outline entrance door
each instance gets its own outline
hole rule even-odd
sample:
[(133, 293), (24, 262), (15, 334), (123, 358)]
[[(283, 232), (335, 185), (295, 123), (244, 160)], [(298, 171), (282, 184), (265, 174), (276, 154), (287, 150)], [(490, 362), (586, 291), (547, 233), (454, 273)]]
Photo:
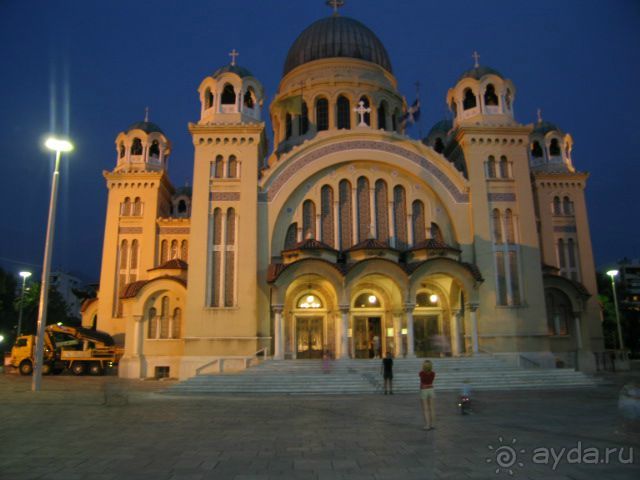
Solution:
[(322, 358), (323, 348), (323, 324), (322, 317), (296, 317), (296, 330), (297, 352), (296, 357), (301, 359), (318, 358)]
[(414, 317), (414, 328), (415, 350), (415, 354), (420, 357), (439, 356), (444, 350), (443, 339), (439, 329), (439, 315), (426, 315), (424, 316), (418, 316)]
[(381, 317), (354, 317), (354, 348), (355, 358), (372, 358), (381, 356), (382, 340)]

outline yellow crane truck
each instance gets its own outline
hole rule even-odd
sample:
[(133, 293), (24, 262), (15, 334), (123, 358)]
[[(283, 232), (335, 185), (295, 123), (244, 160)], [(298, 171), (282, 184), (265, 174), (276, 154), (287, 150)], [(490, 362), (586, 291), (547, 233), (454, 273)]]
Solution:
[[(102, 375), (106, 369), (117, 364), (123, 352), (121, 348), (115, 346), (113, 338), (108, 333), (81, 327), (73, 327), (52, 324), (45, 328), (43, 363), (43, 374), (59, 373), (68, 368), (74, 375), (82, 375), (86, 373), (93, 375)], [(17, 368), (22, 375), (31, 375), (35, 364), (35, 353), (36, 335), (23, 335), (18, 337), (12, 349), (10, 362), (13, 367)]]

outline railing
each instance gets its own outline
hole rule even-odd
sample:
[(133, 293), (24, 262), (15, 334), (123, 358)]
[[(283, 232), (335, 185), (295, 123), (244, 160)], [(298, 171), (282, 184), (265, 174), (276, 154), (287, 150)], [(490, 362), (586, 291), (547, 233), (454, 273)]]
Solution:
[(256, 360), (260, 355), (262, 352), (262, 360), (265, 361), (268, 359), (269, 353), (269, 347), (263, 347), (255, 352), (252, 356), (245, 357), (245, 368), (248, 368), (250, 366), (250, 362), (255, 358)]
[(518, 365), (524, 368), (540, 368), (541, 366), (539, 363), (533, 360), (522, 355), (519, 355), (518, 360)]
[(628, 364), (629, 360), (629, 353), (625, 350), (605, 350), (600, 352), (593, 352), (595, 357), (596, 367), (596, 371), (607, 371), (616, 372), (616, 362), (619, 368), (624, 363)]
[(218, 372), (220, 373), (222, 370), (222, 364), (220, 360), (222, 359), (218, 358), (215, 358), (215, 359), (206, 364), (205, 364), (200, 367), (196, 369), (196, 375), (200, 375), (202, 371), (209, 367), (214, 365), (214, 364), (218, 363)]

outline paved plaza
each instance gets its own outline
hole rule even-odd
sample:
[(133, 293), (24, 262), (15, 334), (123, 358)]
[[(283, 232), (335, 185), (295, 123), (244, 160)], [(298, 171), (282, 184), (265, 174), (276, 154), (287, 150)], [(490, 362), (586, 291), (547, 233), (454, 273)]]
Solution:
[[(161, 393), (170, 382), (120, 380), (114, 377), (97, 378), (64, 376), (44, 378), (44, 392), (30, 393), (30, 379), (3, 373), (0, 378), (0, 479), (94, 480), (137, 479), (161, 480), (242, 479), (481, 479), (504, 478), (531, 479), (640, 479), (640, 437), (637, 426), (623, 421), (617, 412), (617, 396), (621, 383), (629, 379), (613, 378), (607, 387), (555, 391), (479, 392), (474, 395), (476, 413), (465, 417), (456, 412), (456, 394), (440, 393), (437, 398), (437, 430), (423, 432), (417, 395), (285, 396), (172, 396)], [(624, 448), (611, 453), (607, 464), (604, 460), (606, 448)], [(633, 448), (633, 464), (624, 464), (630, 455)]]

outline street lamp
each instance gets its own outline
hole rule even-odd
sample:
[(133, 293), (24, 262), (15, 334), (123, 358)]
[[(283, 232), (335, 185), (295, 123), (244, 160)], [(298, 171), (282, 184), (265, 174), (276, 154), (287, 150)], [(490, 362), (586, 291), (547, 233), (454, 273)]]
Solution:
[(18, 273), (23, 279), (21, 293), (21, 299), (20, 304), (18, 324), (16, 338), (17, 338), (21, 335), (22, 321), (23, 313), (24, 295), (25, 291), (26, 281), (32, 274), (28, 271), (22, 271)]
[(48, 149), (56, 152), (54, 171), (52, 183), (45, 247), (41, 285), (38, 319), (37, 330), (35, 363), (32, 381), (32, 391), (39, 391), (41, 386), (43, 360), (44, 340), (47, 312), (49, 281), (49, 277), (54, 236), (57, 195), (59, 176), (59, 165), (62, 152), (68, 152), (73, 150), (73, 144), (67, 140), (50, 137), (45, 141), (45, 145)]
[(617, 324), (617, 329), (618, 333), (619, 345), (620, 350), (623, 350), (624, 346), (623, 345), (623, 340), (619, 312), (615, 282), (615, 277), (619, 274), (618, 270), (610, 270), (605, 273), (611, 277), (611, 281), (613, 293), (614, 302)]

